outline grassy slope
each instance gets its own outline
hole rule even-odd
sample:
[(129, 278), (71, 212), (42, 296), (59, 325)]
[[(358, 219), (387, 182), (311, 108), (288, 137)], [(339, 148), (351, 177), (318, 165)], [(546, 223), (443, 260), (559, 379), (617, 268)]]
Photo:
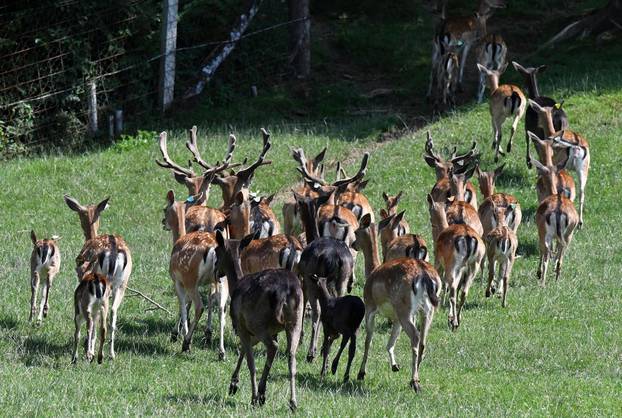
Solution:
[[(617, 63), (621, 62), (622, 47), (610, 45), (606, 48), (565, 50), (557, 56), (534, 59), (551, 63), (551, 70), (542, 81), (542, 90), (566, 98), (573, 128), (585, 134), (591, 145), (593, 166), (588, 184), (586, 227), (575, 236), (564, 267), (563, 280), (542, 289), (536, 285), (537, 235), (533, 222), (535, 207), (534, 175), (524, 165), (522, 134), (498, 189), (516, 194), (526, 213), (519, 234), (521, 259), (517, 261), (511, 282), (508, 309), (502, 310), (498, 299), (485, 300), (480, 282), (473, 287), (464, 316), (464, 325), (455, 335), (447, 330), (445, 307), (436, 314), (421, 375), (424, 392), (416, 397), (408, 387), (409, 359), (407, 338), (401, 337), (396, 351), (403, 370), (395, 374), (389, 371), (384, 346), (389, 333), (385, 320), (379, 320), (366, 382), (342, 386), (335, 376), (319, 381), (319, 364), (299, 363), (299, 412), (308, 415), (553, 415), (612, 415), (620, 413), (622, 320), (620, 272), (622, 268), (622, 221), (615, 198), (619, 181), (622, 92)], [(0, 296), (0, 406), (5, 414), (203, 414), (252, 415), (258, 411), (249, 407), (250, 389), (247, 370), (243, 367), (240, 393), (234, 398), (225, 393), (233, 366), (234, 335), (227, 329), (228, 356), (226, 363), (219, 363), (214, 348), (202, 349), (198, 332), (192, 354), (180, 355), (180, 345), (167, 341), (174, 320), (160, 311), (144, 312), (150, 306), (137, 298), (127, 297), (121, 309), (117, 361), (102, 364), (69, 366), (72, 329), (73, 258), (83, 241), (76, 216), (63, 205), (61, 195), (67, 191), (86, 203), (112, 194), (111, 207), (102, 220), (102, 230), (124, 234), (135, 255), (131, 285), (145, 291), (174, 311), (176, 304), (166, 272), (171, 243), (160, 223), (165, 191), (172, 187), (182, 195), (186, 189), (175, 185), (171, 177), (151, 162), (157, 155), (156, 145), (120, 153), (110, 150), (82, 156), (53, 157), (14, 161), (4, 166), (0, 186), (3, 191), (0, 257), (0, 281), (5, 289)], [(380, 191), (406, 191), (405, 207), (412, 228), (430, 238), (424, 195), (433, 183), (433, 173), (421, 160), (424, 133), (375, 148), (370, 167), (368, 193), (375, 207), (381, 207)], [(357, 122), (338, 130), (317, 124), (309, 134), (291, 127), (273, 128), (275, 148), (270, 154), (275, 163), (256, 174), (256, 189), (267, 192), (284, 189), (295, 180), (292, 163), (287, 156), (288, 146), (299, 145), (316, 152), (330, 140), (330, 158), (340, 158), (368, 147), (372, 124)], [(63, 267), (52, 291), (50, 318), (41, 329), (27, 324), (29, 231), (32, 226), (41, 235), (62, 234)], [(486, 105), (462, 110), (429, 127), (439, 144), (467, 144), (474, 138), (481, 141), (489, 164), (489, 123)], [(260, 413), (269, 415), (286, 413), (288, 387), (284, 355), (276, 360), (268, 388), (268, 402)], [(259, 134), (242, 133), (238, 158), (254, 155), (259, 148)], [(217, 143), (206, 148), (205, 158), (219, 158), (225, 145), (224, 132), (211, 132)], [(171, 154), (180, 162), (185, 157), (182, 141), (171, 141)], [(358, 142), (342, 141), (354, 133), (366, 132)], [(354, 371), (358, 369), (362, 347), (362, 331)], [(361, 293), (362, 271), (359, 265), (357, 294)], [(303, 360), (307, 340), (298, 357)], [(257, 366), (264, 365), (261, 353)]]

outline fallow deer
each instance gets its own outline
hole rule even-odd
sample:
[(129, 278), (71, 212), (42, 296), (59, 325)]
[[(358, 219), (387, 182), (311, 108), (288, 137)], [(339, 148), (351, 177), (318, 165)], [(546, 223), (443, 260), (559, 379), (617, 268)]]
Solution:
[(303, 248), (297, 238), (281, 234), (263, 238), (258, 238), (258, 233), (256, 232), (242, 239), (240, 253), (242, 270), (244, 274), (248, 274), (255, 273), (270, 268), (281, 268), (293, 271), (297, 271), (297, 266), (299, 262)]
[[(201, 231), (212, 232), (216, 229), (224, 230), (226, 223), (226, 215), (219, 209), (211, 208), (206, 205), (209, 195), (209, 190), (211, 183), (204, 183), (205, 175), (196, 175), (192, 169), (183, 167), (173, 161), (168, 154), (167, 139), (167, 133), (163, 131), (160, 135), (159, 146), (163, 161), (156, 160), (156, 163), (160, 166), (171, 170), (175, 178), (180, 184), (184, 184), (188, 189), (189, 196), (187, 200), (186, 226), (187, 232)], [(236, 145), (236, 136), (230, 135), (226, 154), (224, 159), (224, 163), (229, 164), (225, 167), (238, 166), (230, 164)], [(196, 150), (196, 125), (189, 132), (190, 139), (185, 143), (189, 150)]]
[(123, 238), (118, 235), (98, 235), (100, 213), (107, 208), (109, 197), (95, 205), (82, 206), (75, 198), (65, 195), (64, 199), (69, 208), (78, 214), (85, 238), (85, 242), (79, 254), (76, 258), (76, 273), (80, 281), (89, 269), (94, 273), (105, 275), (111, 290), (112, 303), (111, 310), (111, 328), (110, 355), (113, 360), (116, 356), (115, 349), (116, 326), (118, 310), (122, 302), (132, 270), (132, 258), (130, 250)]
[(383, 257), (386, 257), (389, 243), (398, 237), (407, 234), (406, 229), (402, 224), (405, 211), (402, 211), (396, 214), (389, 215), (383, 208), (380, 212), (382, 219), (378, 224), (378, 228), (380, 236), (381, 245)]
[(483, 227), (476, 209), (470, 204), (464, 201), (465, 191), (465, 182), (474, 173), (474, 168), (470, 168), (466, 173), (455, 174), (452, 170), (449, 176), (452, 196), (450, 199), (451, 203), (446, 208), (447, 219), (449, 224), (466, 224), (475, 230), (480, 237), (483, 235)]
[(356, 296), (348, 295), (336, 298), (331, 295), (327, 287), (326, 278), (322, 277), (312, 276), (320, 290), (319, 297), (321, 309), (321, 317), (324, 335), (322, 347), (322, 352), (323, 360), (321, 372), (322, 378), (326, 374), (331, 345), (341, 334), (342, 336), (340, 347), (334, 360), (331, 366), (332, 375), (336, 374), (340, 357), (348, 342), (350, 341), (348, 359), (343, 381), (348, 383), (351, 365), (356, 351), (356, 334), (365, 314), (365, 305), (361, 298)]
[(500, 176), (505, 165), (504, 163), (493, 171), (487, 172), (481, 171), (479, 165), (475, 168), (478, 176), (480, 190), (484, 199), (478, 210), (479, 217), (482, 224), (484, 237), (497, 226), (497, 219), (495, 215), (495, 207), (502, 207), (506, 208), (505, 219), (509, 227), (516, 233), (522, 220), (522, 212), (521, 207), (517, 199), (512, 195), (504, 193), (495, 193), (495, 184), (496, 178)]
[(428, 253), (426, 244), (422, 237), (416, 234), (409, 233), (398, 235), (400, 221), (405, 211), (403, 211), (398, 214), (390, 215), (384, 218), (377, 226), (380, 237), (383, 254), (383, 262), (396, 258), (407, 257), (428, 261)]
[(454, 52), (447, 52), (442, 55), (436, 68), (436, 78), (437, 86), (433, 101), (435, 111), (444, 111), (455, 107), (456, 103), (456, 93), (458, 89), (459, 77), (461, 70), (458, 57)]
[(49, 309), (48, 299), (51, 286), (55, 277), (59, 272), (61, 264), (61, 253), (57, 241), (61, 238), (53, 235), (51, 239), (44, 239), (38, 240), (34, 231), (35, 230), (31, 230), (31, 237), (33, 248), (30, 261), (31, 267), (31, 296), (29, 321), (32, 321), (37, 311), (37, 295), (42, 277), (45, 281), (41, 293), (41, 303), (37, 319), (37, 324), (41, 323), (43, 318), (47, 317)]
[(267, 197), (257, 197), (251, 200), (250, 228), (252, 232), (260, 232), (259, 238), (263, 238), (280, 234), (280, 224), (270, 205), (275, 195), (273, 194)]
[[(397, 195), (393, 196), (388, 195), (383, 191), (382, 196), (386, 204), (386, 209), (381, 209), (380, 214), (383, 219), (391, 215), (397, 214), (397, 209), (399, 202), (403, 196), (403, 192), (401, 190)], [(402, 218), (399, 223), (399, 227), (400, 229), (397, 234), (400, 235), (410, 232), (410, 228), (408, 222)]]
[[(485, 253), (485, 245), (481, 238), (481, 234), (468, 225), (464, 224), (449, 224), (443, 205), (434, 201), (429, 194), (427, 198), (429, 207), (431, 222), (434, 230), (441, 231), (435, 238), (435, 266), (438, 272), (442, 272), (443, 281), (449, 294), (448, 326), (453, 330), (457, 330), (461, 322), (461, 313), (471, 285), (478, 272)], [(457, 295), (459, 289), (461, 301), (457, 302)]]
[[(263, 147), (259, 156), (255, 162), (248, 166), (236, 172), (231, 170), (229, 175), (215, 176), (213, 182), (221, 188), (223, 201), (222, 209), (227, 209), (234, 203), (237, 193), (242, 192), (247, 200), (249, 196), (249, 188), (256, 170), (261, 166), (268, 165), (272, 162), (265, 159), (267, 153), (271, 147), (270, 134), (262, 127), (261, 129), (263, 140)], [(196, 135), (186, 145), (193, 155), (194, 161), (206, 170), (211, 170), (215, 167), (210, 165), (202, 158), (197, 146)], [(223, 163), (229, 163), (226, 159)]]
[[(364, 379), (369, 352), (373, 335), (376, 314), (380, 313), (392, 321), (393, 325), (387, 348), (391, 367), (394, 372), (400, 370), (395, 360), (394, 346), (403, 327), (411, 342), (412, 370), (410, 385), (415, 391), (420, 391), (419, 367), (424, 354), (427, 336), (438, 301), (438, 292), (441, 286), (441, 281), (435, 269), (427, 262), (404, 257), (391, 260), (380, 265), (377, 251), (376, 234), (376, 225), (364, 218), (356, 232), (357, 244), (365, 256), (365, 271), (367, 280), (364, 289), (366, 340), (364, 355), (358, 375), (359, 380)], [(415, 320), (418, 314), (422, 316), (418, 330)]]
[[(283, 204), (282, 210), (284, 225), (284, 234), (291, 236), (295, 234), (304, 232), (302, 226), (295, 198), (289, 197)], [(296, 149), (292, 150), (292, 156), (301, 166), (304, 165), (308, 172), (319, 178), (323, 178), (323, 168), (322, 161), (325, 159), (326, 147), (311, 160), (307, 160), (302, 149)], [(304, 196), (308, 195), (317, 196), (309, 187), (303, 179), (301, 184), (295, 187), (294, 191), (300, 195)]]
[(545, 286), (548, 263), (553, 251), (553, 241), (557, 242), (556, 280), (559, 279), (564, 254), (572, 239), (573, 233), (579, 222), (579, 217), (572, 201), (561, 194), (548, 196), (538, 207), (536, 214), (536, 224), (538, 229), (539, 239), (540, 260), (538, 271), (538, 279), (541, 280), (541, 285)]
[(88, 361), (92, 361), (94, 357), (95, 343), (95, 330), (99, 327), (99, 346), (97, 360), (101, 365), (103, 359), (103, 347), (106, 338), (110, 288), (105, 276), (98, 273), (88, 272), (81, 279), (74, 293), (74, 316), (75, 328), (72, 363), (76, 364), (78, 357), (78, 346), (82, 323), (86, 322), (87, 333), (86, 346), (86, 357)]
[[(568, 128), (568, 119), (566, 114), (562, 107), (563, 102), (558, 102), (552, 98), (540, 95), (537, 79), (537, 74), (542, 72), (547, 68), (545, 64), (538, 67), (522, 67), (519, 63), (512, 61), (514, 67), (523, 77), (528, 93), (529, 99), (533, 100), (541, 106), (552, 107), (553, 124), (555, 131), (560, 131)], [(528, 168), (532, 168), (529, 155), (530, 142), (528, 132), (533, 132), (541, 139), (546, 139), (544, 132), (538, 125), (538, 113), (529, 106), (526, 108), (525, 122), (526, 144), (526, 159)], [(539, 155), (540, 149), (536, 146)]]
[[(500, 71), (503, 66), (506, 65), (506, 61), (507, 47), (501, 35), (499, 34), (488, 34), (483, 39), (480, 44), (477, 62), (489, 70), (495, 70)], [(486, 78), (484, 73), (480, 71), (479, 84), (477, 94), (477, 102), (482, 103), (486, 85)]]
[(507, 67), (507, 63), (498, 70), (490, 70), (478, 63), (477, 65), (480, 73), (485, 75), (487, 80), (487, 85), (490, 91), (489, 105), (493, 130), (493, 148), (495, 151), (495, 162), (497, 162), (500, 154), (504, 154), (501, 149), (502, 129), (503, 124), (507, 118), (512, 118), (512, 122), (510, 135), (507, 147), (507, 153), (511, 152), (513, 138), (515, 134), (520, 119), (524, 116), (527, 104), (525, 96), (518, 86), (511, 84), (499, 84), (499, 79), (501, 75)]
[[(229, 290), (226, 281), (217, 279), (216, 271), (216, 254), (215, 249), (217, 245), (214, 233), (197, 231), (186, 234), (185, 223), (185, 209), (183, 201), (176, 201), (174, 191), (170, 190), (167, 194), (167, 206), (165, 210), (165, 216), (166, 224), (172, 232), (174, 246), (172, 250), (169, 266), (169, 273), (174, 285), (179, 304), (179, 320), (176, 328), (173, 332), (173, 340), (179, 332), (183, 338), (182, 351), (190, 350), (193, 334), (203, 312), (203, 304), (199, 289), (199, 285), (209, 285), (210, 293), (208, 299), (208, 325), (206, 331), (207, 340), (211, 339), (212, 300), (218, 299), (220, 323), (219, 346), (219, 356), (222, 360), (225, 356), (224, 341), (225, 311)], [(195, 310), (195, 316), (189, 328), (188, 323), (188, 302), (193, 303)]]
[[(428, 130), (425, 148), (424, 159), (429, 166), (435, 169), (436, 177), (437, 181), (432, 190), (431, 194), (436, 202), (446, 202), (451, 196), (451, 189), (449, 179), (449, 170), (453, 168), (458, 171), (466, 168), (476, 163), (479, 159), (479, 154), (476, 154), (476, 144), (474, 141), (469, 151), (463, 154), (457, 155), (455, 146), (449, 159), (445, 159), (434, 151), (434, 146), (430, 132)], [(477, 200), (476, 189), (470, 181), (466, 181), (465, 200), (473, 206), (477, 208)]]
[[(456, 52), (459, 56), (460, 61), (459, 65), (460, 71), (457, 81), (460, 87), (462, 85), (464, 70), (469, 52), (487, 33), (487, 21), (492, 15), (495, 8), (504, 8), (506, 3), (502, 0), (481, 0), (479, 4), (478, 10), (475, 14), (468, 16), (445, 16), (443, 11), (442, 19), (436, 29), (432, 59), (433, 69), (435, 65), (446, 52)], [(433, 81), (431, 77), (430, 86)]]
[(534, 101), (530, 100), (530, 106), (538, 113), (538, 126), (543, 129), (546, 138), (552, 138), (554, 142), (554, 150), (553, 161), (555, 165), (563, 164), (563, 168), (577, 172), (579, 187), (579, 229), (583, 224), (583, 215), (585, 196), (585, 189), (588, 177), (590, 165), (590, 154), (588, 141), (581, 135), (570, 130), (555, 131), (555, 127), (553, 121), (553, 111), (554, 107), (543, 107)]
[[(337, 204), (349, 209), (356, 217), (358, 222), (364, 215), (369, 214), (372, 218), (372, 222), (374, 219), (374, 213), (367, 197), (361, 192), (368, 185), (368, 180), (361, 180), (363, 179), (347, 184), (345, 191), (339, 193), (337, 200)], [(341, 166), (341, 163), (338, 163), (338, 174), (337, 181), (341, 180), (343, 174), (343, 178), (347, 178), (347, 175)]]
[(492, 284), (495, 277), (495, 270), (498, 271), (497, 286), (502, 292), (502, 306), (507, 307), (506, 303), (509, 279), (516, 257), (516, 251), (518, 247), (518, 242), (516, 232), (506, 223), (506, 213), (511, 212), (515, 212), (515, 204), (511, 203), (506, 206), (497, 206), (493, 204), (493, 212), (497, 226), (485, 235), (486, 249), (486, 253), (488, 261), (488, 283), (485, 294), (488, 298), (494, 290)]
[(342, 296), (347, 292), (351, 291), (354, 281), (354, 262), (350, 249), (343, 241), (328, 237), (320, 237), (319, 229), (316, 220), (318, 206), (328, 199), (327, 195), (319, 196), (317, 200), (309, 196), (302, 196), (293, 191), (298, 207), (305, 232), (307, 245), (302, 252), (298, 266), (298, 270), (303, 282), (305, 302), (310, 302), (312, 317), (312, 327), (311, 340), (306, 360), (310, 362), (316, 357), (318, 332), (321, 310), (319, 303), (319, 290), (316, 283), (312, 279), (314, 275), (327, 278), (329, 284), (334, 291), (335, 296)]
[(236, 195), (234, 200), (229, 207), (228, 212), (228, 216), (229, 236), (233, 239), (241, 239), (251, 233), (250, 222), (251, 205), (244, 193), (240, 190)]
[[(297, 406), (295, 381), (296, 377), (296, 355), (303, 323), (304, 302), (303, 293), (298, 277), (291, 271), (282, 269), (270, 269), (249, 275), (243, 276), (240, 261), (239, 240), (226, 240), (218, 230), (216, 237), (217, 269), (220, 276), (226, 276), (231, 293), (231, 317), (233, 327), (240, 340), (241, 348), (229, 388), (229, 394), (233, 395), (238, 391), (239, 374), (242, 363), (245, 356), (249, 370), (252, 388), (252, 404), (264, 405), (266, 398), (266, 386), (270, 370), (278, 349), (277, 336), (280, 332), (286, 331), (290, 387), (290, 409), (295, 410)], [(252, 347), (261, 341), (266, 348), (266, 362), (258, 387), (256, 381), (256, 371)]]
[(536, 189), (539, 203), (551, 195), (561, 193), (574, 202), (576, 195), (576, 189), (574, 180), (570, 174), (562, 168), (565, 162), (560, 162), (557, 166), (553, 162), (553, 142), (551, 139), (541, 140), (533, 132), (528, 132), (530, 139), (538, 146), (542, 153), (542, 163), (531, 158), (530, 152), (527, 153), (530, 160), (530, 166), (535, 166), (538, 174)]

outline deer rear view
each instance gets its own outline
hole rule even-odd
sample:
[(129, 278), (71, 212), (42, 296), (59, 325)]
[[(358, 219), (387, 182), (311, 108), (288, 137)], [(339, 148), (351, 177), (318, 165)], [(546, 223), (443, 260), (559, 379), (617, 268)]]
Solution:
[(31, 237), (33, 248), (31, 255), (31, 296), (29, 321), (32, 321), (36, 313), (37, 295), (42, 277), (45, 280), (41, 295), (41, 303), (37, 319), (37, 324), (41, 323), (43, 318), (47, 317), (49, 309), (48, 300), (49, 292), (55, 277), (59, 273), (61, 262), (61, 253), (57, 242), (60, 237), (54, 236), (50, 239), (37, 239), (35, 232), (31, 229)]

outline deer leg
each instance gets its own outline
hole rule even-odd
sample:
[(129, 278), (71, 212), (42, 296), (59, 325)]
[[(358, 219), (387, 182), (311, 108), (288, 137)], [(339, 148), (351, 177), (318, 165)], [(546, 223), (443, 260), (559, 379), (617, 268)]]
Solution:
[(197, 326), (201, 316), (203, 312), (203, 304), (197, 288), (191, 290), (190, 295), (192, 302), (195, 307), (195, 312), (193, 320), (188, 332), (184, 339), (182, 347), (182, 351), (189, 351), (191, 345), (193, 333)]
[(112, 301), (111, 328), (110, 351), (110, 356), (112, 360), (116, 357), (115, 348), (115, 342), (117, 326), (117, 316), (118, 310), (123, 299), (125, 290), (125, 285), (121, 284), (116, 290), (113, 287)]
[(433, 308), (428, 311), (426, 311), (424, 306), (424, 310), (420, 326), (421, 330), (419, 345), (418, 360), (418, 368), (422, 360), (425, 352), (425, 346), (427, 338), (434, 314), (434, 310)]
[(242, 336), (240, 333), (240, 339), (242, 343), (242, 347), (245, 354), (250, 375), (251, 385), (252, 389), (252, 393), (251, 404), (256, 406), (258, 397), (258, 392), (256, 378), (256, 371), (252, 347), (249, 336), (244, 336), (245, 342), (242, 338)]
[(89, 362), (93, 360), (94, 353), (93, 346), (93, 338), (94, 324), (92, 314), (91, 312), (87, 312), (87, 350), (86, 357)]
[[(349, 381), (350, 371), (352, 362), (354, 358), (356, 350), (356, 333), (353, 333), (349, 338), (350, 342), (348, 352), (348, 360), (344, 377), (344, 383)], [(336, 357), (337, 364), (334, 363), (334, 369), (336, 373), (339, 357)], [(342, 341), (342, 347), (340, 347), (339, 354), (341, 354), (341, 352), (345, 346), (343, 343), (344, 337)]]
[(229, 389), (229, 395), (233, 395), (237, 392), (238, 388), (239, 378), (239, 374), (241, 367), (245, 354), (244, 350), (240, 349), (235, 369), (231, 378)]
[(555, 274), (556, 281), (558, 281), (560, 276), (563, 259), (564, 254), (566, 247), (566, 243), (562, 244), (561, 241), (558, 245), (558, 250), (557, 254), (556, 267), (555, 271), (556, 275)]
[(530, 169), (532, 168), (532, 164), (530, 158), (530, 139), (528, 134), (526, 130), (525, 134), (526, 142), (526, 156), (525, 156), (527, 168)]
[(46, 284), (43, 290), (44, 291), (44, 295), (42, 295), (44, 302), (42, 305), (42, 314), (39, 315), (46, 319), (48, 314), (49, 309), (49, 305), (48, 300), (50, 288), (51, 288), (54, 277), (55, 276), (48, 272), (46, 283)]
[(206, 341), (206, 344), (210, 344), (212, 340), (213, 334), (212, 319), (213, 321), (213, 310), (214, 298), (217, 291), (213, 284), (210, 284), (210, 294), (207, 301), (207, 325), (204, 333), (204, 337)]
[(389, 358), (392, 371), (395, 372), (399, 371), (399, 366), (396, 362), (394, 352), (395, 345), (398, 338), (400, 334), (402, 327), (399, 321), (396, 320), (392, 325), (392, 329), (386, 348), (389, 355)]
[(181, 334), (182, 338), (188, 333), (188, 322), (187, 320), (188, 316), (187, 303), (186, 301), (187, 295), (185, 290), (180, 282), (175, 282), (175, 288), (178, 299), (179, 309), (179, 320), (176, 328), (171, 335), (171, 339), (173, 342), (176, 341), (178, 333)]
[(220, 328), (219, 339), (219, 359), (222, 360), (226, 357), (225, 356), (224, 339), (226, 319), (226, 306), (229, 295), (228, 288), (227, 284), (220, 280), (219, 279), (218, 285), (219, 293), (219, 321)]
[(103, 361), (103, 349), (106, 337), (107, 331), (107, 307), (104, 307), (101, 311), (99, 321), (100, 322), (99, 327), (100, 327), (99, 332), (99, 343), (98, 356), (97, 360), (100, 365)]
[(479, 80), (478, 90), (477, 95), (477, 103), (479, 104), (483, 101), (483, 97), (485, 90), (485, 78), (484, 74), (480, 73)]
[(549, 259), (551, 254), (550, 243), (545, 243), (545, 247), (544, 252), (542, 256), (541, 267), (541, 284), (544, 288), (546, 281), (546, 279), (548, 264)]
[(502, 307), (506, 307), (507, 305), (506, 300), (508, 287), (509, 277), (511, 273), (512, 266), (514, 261), (514, 257), (510, 258), (512, 259), (509, 259), (504, 262), (503, 275), (503, 288)]
[(38, 289), (40, 281), (40, 276), (39, 272), (35, 270), (31, 275), (31, 301), (29, 321), (32, 321), (36, 313), (36, 302)]
[(458, 327), (459, 323), (458, 321), (456, 304), (457, 292), (457, 284), (452, 283), (449, 289), (449, 299), (450, 297), (449, 306), (448, 324), (450, 329), (455, 331)]
[(322, 347), (321, 349), (323, 358), (321, 371), (321, 375), (322, 379), (325, 375), (327, 370), (328, 357), (330, 352), (331, 343), (332, 343), (330, 336), (328, 335), (326, 327), (322, 327), (324, 328), (324, 335)]
[(343, 335), (341, 341), (340, 346), (334, 359), (331, 366), (331, 372), (334, 376), (336, 373), (338, 368), (338, 364), (340, 360), (340, 357), (349, 339), (351, 339), (349, 336)]
[(426, 96), (428, 100), (430, 99), (432, 95), (432, 91), (434, 87), (435, 81), (435, 71), (436, 67), (439, 57), (439, 52), (436, 46), (437, 45), (433, 45), (433, 50), (431, 60), (431, 68), (428, 89)]
[(377, 312), (376, 308), (371, 306), (367, 307), (366, 305), (365, 320), (366, 336), (364, 353), (359, 372), (357, 378), (359, 380), (363, 380), (365, 376), (366, 372), (366, 365), (369, 353), (369, 350), (371, 343), (373, 335), (374, 329), (375, 316)]
[(583, 161), (578, 168), (577, 172), (578, 176), (579, 186), (579, 194), (580, 192), (579, 201), (579, 221), (578, 226), (580, 230), (583, 225), (583, 214), (585, 194), (585, 188), (587, 180), (588, 174), (588, 167), (585, 161)]
[(257, 402), (261, 405), (265, 404), (265, 396), (267, 381), (268, 376), (278, 349), (278, 344), (275, 338), (277, 336), (267, 336), (263, 340), (264, 344), (266, 347), (266, 360), (263, 372), (259, 382)]
[(301, 332), (303, 324), (305, 305), (303, 304), (302, 306), (298, 306), (297, 313), (297, 320), (292, 328), (286, 331), (288, 354), (289, 379), (290, 381), (290, 410), (295, 411), (297, 407), (296, 390), (295, 380), (296, 378), (296, 353), (300, 339), (299, 335)]
[(512, 123), (510, 135), (509, 140), (507, 147), (507, 152), (510, 153), (512, 148), (512, 144), (513, 138), (517, 129), (521, 116), (522, 116), (520, 112), (516, 115), (515, 115)]
[(411, 352), (412, 358), (411, 362), (412, 368), (412, 376), (410, 385), (416, 392), (420, 392), (420, 387), (418, 371), (419, 359), (418, 361), (420, 338), (419, 333), (414, 322), (414, 318), (409, 311), (408, 311), (398, 313), (401, 324), (406, 334), (409, 336), (411, 344)]
[(492, 285), (494, 278), (494, 256), (492, 253), (493, 249), (489, 251), (488, 262), (488, 282), (487, 287), (485, 293), (486, 298), (490, 297), (494, 292), (494, 288), (493, 290)]
[(465, 42), (464, 45), (461, 55), (459, 76), (458, 87), (459, 91), (462, 91), (464, 68), (466, 67), (466, 63), (469, 51), (470, 51), (471, 46), (470, 42)]
[(75, 317), (74, 318), (75, 329), (74, 334), (74, 340), (73, 351), (72, 362), (74, 365), (77, 361), (78, 357), (78, 345), (80, 337), (80, 330), (82, 325), (83, 319), (82, 315), (80, 313), (76, 313)]
[(307, 356), (307, 362), (312, 362), (316, 355), (317, 344), (320, 321), (320, 309), (319, 302), (314, 292), (310, 293), (309, 301), (311, 306), (312, 314), (312, 322), (311, 339), (309, 349)]
[(501, 149), (500, 151), (502, 136), (502, 121), (500, 117), (493, 116), (493, 123), (494, 139), (493, 146), (495, 153), (494, 161), (497, 162), (499, 158), (499, 154), (501, 154)]

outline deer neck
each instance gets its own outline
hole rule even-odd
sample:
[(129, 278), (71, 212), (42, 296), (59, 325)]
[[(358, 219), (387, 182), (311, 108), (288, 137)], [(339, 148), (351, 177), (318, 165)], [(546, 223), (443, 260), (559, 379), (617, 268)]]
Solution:
[(181, 207), (177, 207), (175, 211), (177, 221), (175, 226), (172, 230), (173, 240), (173, 245), (182, 237), (186, 234), (185, 217), (185, 209), (182, 204)]
[(544, 132), (545, 136), (546, 137), (550, 137), (554, 135), (556, 133), (553, 122), (552, 114), (548, 113), (545, 117), (545, 121), (544, 126), (541, 126)]
[(484, 199), (485, 199), (493, 195), (495, 187), (494, 184), (490, 184), (489, 182), (484, 180), (480, 180), (480, 190), (482, 194)]
[(310, 208), (306, 207), (301, 207), (300, 210), (301, 221), (302, 221), (305, 231), (305, 235), (306, 239), (308, 245), (319, 237), (319, 229), (313, 213), (311, 213)]
[(371, 235), (367, 241), (366, 239), (362, 249), (364, 254), (365, 268), (365, 277), (369, 277), (369, 276), (380, 264), (378, 252), (378, 246), (375, 231), (373, 231)]
[(535, 98), (540, 97), (537, 81), (536, 75), (532, 72), (527, 79), (528, 80), (527, 85), (528, 93), (530, 97), (531, 98)]
[(318, 283), (319, 295), (319, 301), (322, 313), (326, 313), (327, 311), (328, 302), (332, 299), (332, 297), (328, 291), (328, 290), (325, 285), (319, 285)]
[(442, 210), (434, 210), (431, 221), (432, 227), (433, 239), (435, 243), (441, 232), (449, 226), (448, 223), (445, 211), (441, 209)]

